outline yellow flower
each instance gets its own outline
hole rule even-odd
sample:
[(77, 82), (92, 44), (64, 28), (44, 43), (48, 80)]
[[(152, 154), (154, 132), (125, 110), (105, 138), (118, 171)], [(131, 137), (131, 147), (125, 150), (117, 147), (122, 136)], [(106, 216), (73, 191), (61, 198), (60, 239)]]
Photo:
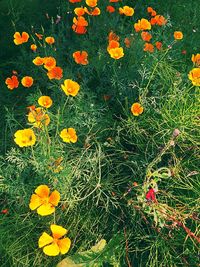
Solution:
[(140, 103), (134, 103), (131, 107), (131, 111), (134, 116), (138, 116), (143, 113), (143, 109), (144, 110)]
[(31, 123), (33, 123), (33, 126), (37, 128), (41, 128), (45, 125), (48, 126), (50, 122), (50, 117), (46, 114), (42, 108), (35, 108), (35, 109), (30, 111), (28, 115), (28, 121)]
[(21, 147), (25, 147), (32, 146), (34, 145), (36, 141), (36, 137), (32, 129), (28, 128), (29, 129), (20, 130), (16, 131), (14, 135), (15, 139), (14, 140), (17, 145)]
[(55, 41), (54, 37), (46, 37), (45, 40), (46, 43), (50, 44), (50, 45), (55, 43)]
[(66, 95), (76, 96), (77, 95), (80, 88), (80, 85), (76, 82), (70, 79), (66, 79), (64, 82), (64, 86), (62, 83), (61, 87), (63, 91), (64, 91)]
[(51, 256), (56, 256), (60, 254), (66, 254), (69, 250), (71, 245), (71, 241), (68, 237), (66, 238), (60, 238), (63, 237), (66, 233), (67, 235), (68, 230), (67, 230), (61, 226), (60, 226), (53, 224), (50, 227), (52, 234), (52, 236), (51, 236), (45, 232), (41, 235), (38, 242), (39, 248), (43, 248), (43, 251), (46, 255)]
[(52, 214), (55, 210), (55, 206), (58, 206), (58, 204), (60, 200), (60, 193), (56, 190), (55, 190), (50, 194), (50, 190), (48, 186), (46, 185), (40, 185), (35, 189), (35, 193), (37, 194), (32, 194), (29, 205), (29, 208), (32, 210), (36, 210), (37, 208), (37, 213), (42, 216), (44, 216)]
[(115, 59), (119, 59), (123, 57), (124, 55), (123, 48), (121, 47), (117, 47), (119, 48), (115, 48), (109, 49), (109, 53), (111, 57)]
[(198, 67), (199, 66), (200, 68), (200, 54), (199, 53), (195, 55), (193, 54), (191, 59), (194, 64)]
[(119, 12), (122, 16), (124, 14), (126, 16), (133, 16), (134, 12), (134, 9), (128, 6), (124, 6), (123, 8), (119, 8)]
[(91, 7), (95, 7), (97, 4), (97, 0), (86, 0), (86, 4)]
[(38, 100), (38, 104), (41, 106), (46, 108), (50, 108), (51, 107), (53, 102), (51, 98), (48, 96), (41, 96)]
[(200, 86), (200, 68), (194, 68), (189, 72), (188, 77), (192, 82), (193, 85), (196, 86)]
[(76, 143), (78, 138), (76, 134), (76, 130), (73, 128), (67, 128), (69, 129), (64, 129), (60, 132), (60, 136), (64, 142), (68, 143), (73, 142), (71, 143)]

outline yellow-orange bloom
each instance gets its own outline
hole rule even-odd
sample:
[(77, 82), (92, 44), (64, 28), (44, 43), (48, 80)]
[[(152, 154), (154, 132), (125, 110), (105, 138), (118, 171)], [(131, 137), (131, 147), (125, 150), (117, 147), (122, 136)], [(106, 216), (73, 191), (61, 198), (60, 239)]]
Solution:
[(124, 55), (123, 48), (121, 47), (117, 48), (113, 48), (109, 50), (109, 53), (111, 57), (115, 59), (119, 59), (123, 57)]
[(144, 110), (140, 103), (134, 103), (133, 105), (132, 103), (131, 110), (131, 111), (134, 116), (138, 116), (143, 113), (143, 109)]
[(18, 45), (28, 42), (29, 36), (30, 35), (26, 32), (22, 32), (22, 34), (18, 33), (20, 32), (15, 32), (14, 37), (14, 42), (17, 46)]
[(55, 41), (54, 37), (46, 37), (45, 40), (45, 42), (51, 45), (55, 43)]
[(125, 7), (119, 8), (119, 13), (122, 15), (129, 16), (133, 16), (134, 12), (134, 9), (133, 8), (128, 6), (123, 6)]
[(60, 193), (56, 190), (54, 190), (50, 195), (50, 190), (48, 186), (46, 185), (39, 185), (35, 190), (35, 194), (32, 194), (29, 205), (29, 208), (32, 210), (36, 210), (37, 208), (37, 213), (42, 216), (50, 215), (51, 214), (55, 211), (55, 207), (59, 205), (58, 204), (60, 200)]
[(107, 48), (108, 53), (110, 50), (110, 49), (119, 48), (120, 46), (119, 42), (114, 40), (111, 40), (109, 43), (109, 44)]
[(50, 117), (46, 114), (42, 108), (39, 107), (32, 110), (28, 113), (28, 121), (33, 124), (33, 126), (37, 128), (41, 128), (45, 125), (48, 126), (50, 122)]
[(142, 30), (141, 36), (144, 41), (149, 42), (151, 40), (152, 36), (149, 32), (143, 31)]
[(28, 87), (27, 88), (32, 86), (33, 85), (33, 81), (34, 81), (32, 77), (28, 76), (26, 76), (22, 78), (21, 83), (24, 87)]
[(106, 9), (108, 11), (106, 12), (113, 13), (115, 12), (115, 8), (113, 6), (109, 5), (109, 7), (108, 5)]
[(154, 15), (155, 17), (157, 13), (156, 12), (152, 7), (148, 7), (147, 10), (147, 12), (151, 14), (152, 18)]
[(34, 145), (36, 141), (36, 137), (32, 129), (28, 128), (28, 129), (19, 130), (15, 132), (14, 137), (15, 137), (14, 140), (17, 145), (21, 147), (25, 147), (32, 146)]
[(200, 86), (200, 68), (194, 68), (189, 72), (188, 77), (192, 82), (193, 85), (196, 86)]
[(78, 93), (80, 89), (80, 85), (76, 82), (70, 79), (67, 79), (63, 82), (65, 83), (61, 85), (62, 90), (64, 91), (66, 95), (76, 96)]
[(154, 46), (153, 45), (149, 43), (145, 43), (144, 45), (144, 49), (143, 50), (147, 52), (153, 53), (154, 51)]
[(38, 100), (38, 104), (41, 106), (46, 108), (50, 108), (51, 107), (53, 102), (51, 98), (48, 96), (41, 96)]
[(93, 10), (89, 11), (87, 7), (84, 8), (85, 12), (85, 13), (89, 14), (87, 15), (97, 16), (101, 14), (101, 10), (97, 7), (96, 6)]
[(46, 255), (51, 256), (56, 256), (60, 254), (65, 254), (69, 251), (71, 244), (71, 240), (68, 238), (60, 238), (63, 237), (66, 233), (67, 235), (68, 230), (60, 226), (53, 224), (50, 227), (52, 234), (52, 236), (51, 236), (45, 232), (40, 236), (38, 243), (39, 248), (43, 248), (43, 251)]
[(183, 39), (183, 33), (180, 31), (175, 31), (174, 34), (174, 38), (175, 40), (179, 40)]
[(44, 59), (43, 57), (44, 69), (45, 67), (48, 71), (54, 68), (55, 66), (56, 68), (56, 59), (53, 57), (45, 57)]
[(5, 80), (5, 82), (7, 86), (10, 90), (14, 90), (13, 89), (18, 87), (19, 85), (18, 77), (15, 75), (13, 75), (10, 79), (10, 77)]
[(37, 49), (37, 45), (33, 44), (30, 46), (30, 47), (33, 52), (35, 52)]
[(60, 80), (63, 76), (63, 69), (60, 67), (55, 67), (51, 69), (50, 69), (47, 74), (48, 77), (51, 81), (51, 79), (55, 79)]
[(150, 22), (146, 19), (142, 18), (141, 20), (138, 20), (138, 22), (134, 24), (135, 31), (138, 32), (142, 30), (151, 30), (151, 26)]
[(76, 132), (77, 131), (73, 128), (67, 128), (69, 129), (64, 129), (60, 132), (60, 136), (64, 142), (68, 143), (73, 142), (71, 143), (76, 143), (78, 138)]
[(72, 27), (73, 31), (74, 31), (78, 34), (85, 34), (87, 31), (86, 27), (88, 26), (88, 22), (86, 20), (83, 16), (79, 16), (76, 18), (75, 16), (73, 19), (73, 23)]
[(77, 3), (83, 1), (81, 0), (69, 0), (70, 3)]
[(154, 16), (156, 17), (151, 18), (150, 23), (152, 24), (150, 25), (155, 25), (162, 26), (166, 24), (167, 22), (167, 21), (164, 16), (158, 15)]
[(91, 7), (95, 7), (97, 4), (97, 0), (86, 0), (86, 4)]
[(39, 57), (37, 57), (31, 62), (35, 63), (33, 64), (38, 66), (40, 65), (43, 65), (44, 63), (44, 58), (42, 58), (38, 56)]
[(192, 61), (197, 67), (200, 66), (200, 54), (196, 54), (196, 55), (193, 54), (191, 59)]
[(77, 51), (73, 53), (73, 57), (75, 61), (77, 64), (86, 65), (88, 64), (88, 53), (85, 51)]
[(85, 13), (85, 11), (83, 7), (78, 7), (74, 9), (74, 13), (78, 16), (83, 16)]

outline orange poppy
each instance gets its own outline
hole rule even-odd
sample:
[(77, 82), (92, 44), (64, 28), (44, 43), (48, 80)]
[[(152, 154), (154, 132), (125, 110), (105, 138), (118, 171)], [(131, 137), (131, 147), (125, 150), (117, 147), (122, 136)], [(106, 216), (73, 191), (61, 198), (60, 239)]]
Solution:
[(35, 109), (30, 111), (28, 114), (28, 121), (33, 124), (33, 126), (37, 128), (41, 128), (45, 125), (48, 126), (50, 122), (50, 117), (46, 114), (42, 108), (39, 107)]
[(183, 39), (183, 33), (180, 31), (175, 31), (174, 34), (174, 38), (175, 40), (179, 40)]
[(90, 7), (95, 7), (97, 5), (97, 1), (99, 0), (86, 0), (86, 4)]
[(130, 48), (131, 44), (131, 39), (127, 37), (124, 39), (124, 42), (127, 48)]
[(15, 32), (14, 37), (14, 42), (17, 46), (18, 45), (28, 42), (29, 36), (30, 35), (26, 32), (22, 32), (22, 34), (18, 33), (20, 32)]
[(115, 12), (115, 8), (113, 6), (109, 5), (109, 7), (108, 5), (106, 9), (108, 11), (106, 12), (113, 13)]
[(123, 6), (125, 7), (119, 8), (119, 13), (122, 15), (129, 16), (133, 16), (134, 12), (134, 9), (133, 8), (128, 6)]
[(193, 85), (196, 86), (200, 86), (200, 68), (194, 68), (189, 72), (188, 77), (192, 82)]
[(108, 50), (115, 48), (119, 48), (120, 46), (119, 42), (114, 40), (111, 40), (109, 43), (108, 47), (107, 48), (108, 53), (110, 51)]
[(77, 51), (73, 53), (73, 57), (74, 59), (77, 64), (86, 65), (88, 64), (88, 58), (87, 60), (88, 56), (88, 53), (85, 51)]
[(69, 128), (67, 129), (63, 129), (60, 133), (60, 137), (62, 138), (63, 142), (70, 143), (70, 142), (75, 143), (77, 142), (78, 136), (77, 138), (76, 130), (73, 128)]
[(159, 50), (161, 50), (162, 46), (162, 42), (157, 41), (155, 44), (156, 48)]
[(51, 79), (55, 79), (60, 80), (63, 76), (63, 69), (60, 67), (55, 67), (51, 69), (47, 72), (48, 79), (49, 77), (50, 81)]
[(108, 38), (109, 42), (113, 40), (115, 41), (119, 41), (119, 39), (120, 39), (118, 35), (116, 35), (112, 30), (109, 34)]
[(196, 54), (196, 55), (193, 54), (191, 59), (192, 61), (197, 67), (200, 66), (200, 54)]
[(156, 16), (156, 12), (152, 7), (148, 7), (147, 10), (147, 12), (151, 14), (152, 18), (154, 16)]
[(115, 3), (121, 1), (119, 0), (109, 0), (110, 3)]
[(88, 15), (97, 16), (101, 14), (101, 12), (99, 8), (97, 7), (96, 6), (93, 10), (89, 11), (87, 7), (84, 8), (85, 11)]
[(150, 53), (154, 52), (154, 46), (153, 45), (149, 43), (145, 43), (144, 45), (144, 49), (143, 50), (147, 52), (151, 52)]
[(30, 46), (30, 47), (33, 52), (35, 52), (37, 49), (37, 45), (33, 44)]
[(167, 21), (164, 16), (158, 15), (154, 16), (156, 17), (151, 18), (150, 23), (152, 24), (150, 25), (155, 25), (162, 26), (166, 24), (167, 22)]
[(32, 86), (33, 85), (33, 81), (34, 81), (32, 77), (28, 76), (26, 76), (22, 78), (21, 83), (23, 86), (28, 88)]
[(46, 37), (45, 40), (46, 43), (51, 45), (55, 43), (55, 41), (54, 37)]
[(118, 48), (113, 48), (109, 50), (109, 53), (111, 57), (118, 60), (119, 59), (123, 57), (124, 55), (123, 48), (121, 47), (116, 47)]
[(152, 36), (149, 32), (143, 31), (142, 30), (141, 35), (142, 39), (147, 42), (149, 42), (151, 40)]
[(54, 68), (55, 66), (56, 68), (56, 59), (53, 57), (46, 57), (44, 58), (43, 59), (44, 65), (44, 69), (45, 67), (48, 71)]
[(76, 82), (70, 79), (67, 79), (63, 82), (65, 83), (61, 85), (62, 90), (64, 91), (66, 95), (70, 95), (74, 97), (75, 96), (77, 95), (80, 89), (80, 85)]
[(44, 63), (44, 58), (38, 57), (36, 57), (32, 62), (35, 64), (33, 65), (37, 65), (37, 66), (45, 64)]
[(39, 96), (38, 103), (39, 105), (46, 108), (50, 108), (51, 107), (53, 102), (51, 98), (48, 96), (41, 96), (40, 98)]
[(74, 31), (78, 34), (85, 34), (87, 31), (86, 27), (88, 26), (88, 23), (83, 16), (79, 16), (76, 18), (75, 16), (73, 19), (73, 23), (74, 23), (72, 27), (73, 31)]
[(18, 88), (19, 84), (18, 77), (15, 75), (13, 75), (10, 79), (10, 77), (5, 80), (5, 82), (7, 86), (10, 90), (13, 90), (14, 88)]
[(138, 22), (134, 24), (135, 31), (138, 32), (142, 30), (151, 30), (151, 26), (150, 22), (146, 19), (142, 18), (141, 20), (138, 20)]
[(42, 40), (43, 36), (42, 34), (35, 33), (35, 34), (39, 40)]
[(69, 0), (70, 3), (77, 3), (83, 1), (81, 0)]
[(132, 104), (131, 109), (131, 111), (134, 116), (138, 116), (143, 113), (143, 109), (144, 110), (140, 103), (135, 102), (137, 103)]
[(83, 7), (79, 7), (74, 9), (74, 13), (78, 16), (83, 16), (85, 13), (85, 9)]

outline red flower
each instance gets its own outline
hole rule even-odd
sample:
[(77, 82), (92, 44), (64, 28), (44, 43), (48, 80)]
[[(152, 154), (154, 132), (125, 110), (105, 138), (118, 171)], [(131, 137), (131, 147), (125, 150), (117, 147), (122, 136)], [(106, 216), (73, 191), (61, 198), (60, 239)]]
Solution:
[(155, 193), (154, 189), (150, 188), (148, 192), (146, 194), (146, 200), (149, 201), (154, 201), (155, 203), (156, 199)]

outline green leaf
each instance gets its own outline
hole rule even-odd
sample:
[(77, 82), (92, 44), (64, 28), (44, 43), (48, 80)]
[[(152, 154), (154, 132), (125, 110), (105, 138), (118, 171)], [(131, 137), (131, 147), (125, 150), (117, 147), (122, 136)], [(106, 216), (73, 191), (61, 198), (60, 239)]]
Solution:
[(120, 266), (118, 261), (119, 255), (121, 252), (123, 247), (121, 243), (124, 239), (123, 235), (119, 233), (119, 235), (114, 236), (114, 238), (110, 240), (110, 241), (107, 245), (105, 239), (101, 239), (96, 245), (91, 247), (89, 250), (77, 253), (75, 255), (67, 257), (59, 263), (58, 263), (57, 267), (102, 267), (104, 263), (108, 263), (113, 266)]

